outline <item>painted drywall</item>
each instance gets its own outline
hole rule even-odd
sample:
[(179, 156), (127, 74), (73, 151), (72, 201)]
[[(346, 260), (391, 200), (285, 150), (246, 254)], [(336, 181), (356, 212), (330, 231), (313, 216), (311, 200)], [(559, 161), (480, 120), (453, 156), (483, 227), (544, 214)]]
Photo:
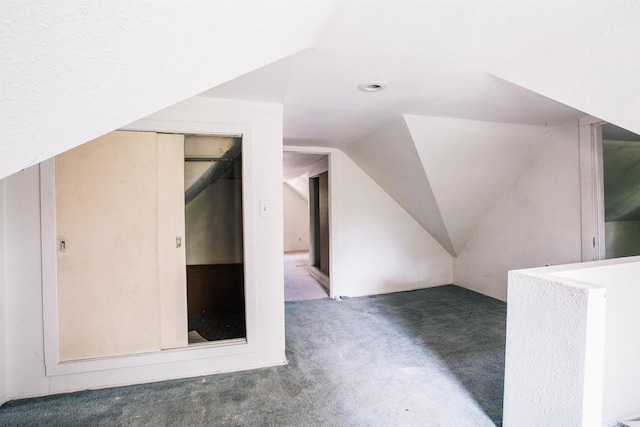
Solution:
[[(580, 8), (579, 14), (586, 13), (583, 19), (579, 19), (580, 27), (571, 28), (569, 21), (577, 18), (573, 13), (567, 15), (564, 23), (556, 27), (556, 37), (550, 37), (554, 32), (545, 31), (546, 35), (538, 40), (538, 48), (530, 50), (516, 60), (510, 58), (497, 62), (489, 71), (506, 80), (572, 107), (634, 132), (640, 135), (640, 80), (636, 79), (640, 72), (640, 59), (636, 56), (629, 56), (628, 52), (637, 51), (640, 44), (640, 34), (637, 30), (637, 23), (640, 16), (640, 5), (636, 2), (621, 2), (612, 7), (607, 3), (593, 2), (592, 8)], [(543, 12), (548, 16), (561, 16), (547, 7)], [(610, 67), (621, 58), (625, 58), (623, 67)], [(554, 7), (559, 13), (563, 7), (555, 3)], [(607, 7), (599, 13), (598, 8)], [(599, 52), (595, 59), (594, 52)]]
[(507, 426), (599, 426), (601, 418), (602, 384), (606, 291), (604, 287), (565, 280), (529, 270), (509, 272), (509, 298), (507, 306), (507, 320), (505, 366), (505, 390), (503, 423)]
[[(607, 25), (597, 32), (601, 47), (621, 39), (617, 32), (630, 33), (636, 30), (633, 25), (617, 25), (613, 7), (605, 2), (582, 2), (578, 8), (572, 2), (551, 2), (540, 8), (538, 2), (484, 1), (471, 2), (395, 1), (368, 2), (346, 1), (340, 3), (314, 48), (285, 59), (286, 63), (275, 63), (211, 90), (212, 96), (248, 99), (285, 103), (285, 139), (296, 145), (327, 145), (340, 148), (407, 113), (434, 116), (463, 118), (498, 122), (557, 125), (580, 117), (583, 113), (560, 103), (491, 76), (487, 72), (499, 65), (528, 64), (521, 72), (535, 75), (535, 69), (543, 67), (550, 78), (571, 79), (572, 73), (560, 77), (556, 62), (544, 54), (555, 55), (559, 40), (566, 44), (560, 54), (565, 62), (573, 61), (572, 44), (582, 47), (583, 36), (593, 38), (592, 26), (606, 16)], [(353, 90), (367, 79), (381, 79), (389, 84), (388, 89), (374, 94)], [(594, 60), (601, 68), (602, 76), (615, 55), (605, 61), (591, 54), (583, 64), (591, 67)], [(594, 89), (588, 93), (598, 97), (597, 90), (606, 91), (606, 79), (601, 77), (599, 88), (593, 88), (590, 81), (583, 83)], [(626, 75), (625, 84), (636, 88), (632, 73), (615, 72)], [(528, 63), (529, 56), (536, 56), (540, 48), (543, 54), (541, 61)], [(638, 60), (619, 54), (617, 58), (624, 58), (624, 67)], [(634, 51), (633, 44), (624, 39), (627, 51)], [(637, 35), (628, 34), (632, 41)]]
[(7, 342), (6, 332), (7, 324), (6, 320), (7, 300), (5, 290), (5, 249), (4, 245), (5, 239), (5, 207), (6, 205), (4, 187), (4, 180), (0, 180), (0, 405), (6, 401), (8, 396), (7, 387), (7, 362), (6, 364)]
[[(92, 3), (3, 2), (1, 63), (12, 65), (2, 74), (2, 141), (6, 163), (15, 171), (63, 147), (67, 148), (115, 129), (123, 123), (145, 115), (312, 45), (313, 38), (322, 30), (316, 48), (305, 51), (300, 59), (277, 64), (277, 72), (261, 69), (262, 80), (242, 79), (236, 83), (242, 90), (226, 90), (214, 96), (288, 102), (287, 137), (312, 145), (324, 143), (347, 143), (406, 112), (536, 124), (563, 122), (578, 111), (487, 75), (493, 68), (511, 81), (625, 127), (638, 126), (638, 59), (625, 53), (637, 50), (638, 38), (636, 24), (640, 8), (631, 1), (611, 7), (604, 2), (590, 2), (577, 8), (569, 2), (555, 2), (543, 8), (527, 2), (476, 2), (472, 5), (425, 2), (384, 2), (373, 8), (365, 2), (344, 2), (331, 14), (332, 2), (281, 2), (257, 5), (250, 2), (215, 2), (205, 5), (189, 2), (169, 2), (154, 6), (122, 1)], [(392, 90), (373, 96), (352, 89), (372, 74), (390, 80)], [(625, 57), (625, 66), (611, 71), (610, 64)], [(37, 135), (54, 134), (45, 145)], [(415, 48), (426, 40), (429, 48)], [(329, 14), (333, 19), (322, 25)], [(593, 51), (604, 52), (594, 58)]]
[[(41, 263), (39, 188), (39, 167), (35, 166), (4, 179), (5, 199), (5, 238), (3, 243), (5, 248), (5, 289), (6, 301), (12, 301), (6, 307), (5, 323), (6, 339), (12, 345), (7, 347), (7, 377), (8, 393), (10, 398), (26, 395), (46, 394), (50, 382), (45, 376), (43, 335)], [(12, 247), (10, 251), (6, 249)]]
[(284, 216), (283, 220), (284, 226), (284, 252), (301, 251), (305, 251), (309, 250), (309, 206), (307, 201), (287, 183), (283, 183)]
[(165, 2), (153, 5), (145, 2), (114, 1), (97, 3), (69, 2), (62, 3), (9, 1), (2, 3), (0, 63), (4, 65), (0, 88), (2, 94), (0, 140), (0, 177), (4, 177), (192, 96), (260, 67), (311, 46), (333, 7), (333, 1), (303, 3), (294, 1), (278, 2)]
[[(39, 167), (32, 167), (4, 179), (4, 234), (6, 293), (6, 321), (2, 326), (8, 336), (6, 378), (9, 398), (16, 398), (190, 376), (252, 368), (285, 363), (282, 222), (282, 105), (194, 98), (154, 115), (152, 124), (177, 129), (186, 123), (220, 133), (245, 133), (250, 142), (243, 156), (246, 172), (251, 184), (246, 187), (245, 196), (248, 221), (245, 225), (246, 239), (246, 278), (255, 285), (248, 289), (247, 297), (251, 307), (247, 315), (249, 345), (245, 347), (227, 346), (205, 355), (198, 350), (187, 350), (169, 361), (148, 363), (133, 367), (123, 367), (71, 374), (45, 376), (42, 279), (41, 258)], [(272, 217), (258, 217), (259, 200), (271, 201)], [(191, 361), (184, 358), (192, 354)], [(148, 121), (138, 126), (145, 127)]]
[(304, 174), (295, 178), (291, 179), (286, 182), (290, 187), (293, 190), (308, 203), (309, 199), (309, 184), (308, 180), (309, 178), (307, 173)]
[(640, 347), (640, 333), (637, 328), (638, 320), (638, 303), (640, 299), (640, 257), (624, 259), (621, 263), (610, 265), (603, 263), (590, 263), (585, 267), (553, 274), (557, 276), (606, 287), (606, 306), (603, 383), (602, 422), (611, 425), (618, 420), (630, 419), (640, 416)]
[(208, 187), (187, 205), (185, 211), (186, 229), (187, 265), (196, 265), (242, 263), (243, 258), (242, 247), (242, 235), (240, 227), (242, 223), (242, 207), (241, 203), (242, 185), (241, 180), (219, 180)]
[(550, 128), (542, 126), (532, 126), (450, 118), (404, 115), (405, 119), (446, 229), (456, 255), (461, 253), (469, 240), (487, 214), (496, 204), (506, 189), (516, 181), (519, 175), (542, 145)]
[(605, 258), (614, 258), (640, 255), (640, 221), (614, 221), (612, 222), (605, 222)]
[(454, 283), (499, 299), (507, 300), (507, 271), (515, 269), (578, 262), (581, 258), (580, 202), (578, 122), (571, 122), (553, 128), (544, 136), (533, 159), (517, 176), (516, 182), (512, 183), (472, 236), (464, 250), (454, 261)]
[(331, 237), (339, 239), (337, 245), (332, 245), (332, 283), (338, 296), (357, 296), (395, 292), (452, 283), (451, 256), (423, 227), (348, 156), (337, 149), (332, 156), (330, 178), (335, 185), (330, 186), (332, 216)]
[(390, 124), (379, 129), (354, 142), (344, 149), (344, 152), (382, 188), (390, 195), (432, 236), (452, 255), (457, 255), (448, 233), (440, 210), (411, 134), (404, 119), (400, 118)]

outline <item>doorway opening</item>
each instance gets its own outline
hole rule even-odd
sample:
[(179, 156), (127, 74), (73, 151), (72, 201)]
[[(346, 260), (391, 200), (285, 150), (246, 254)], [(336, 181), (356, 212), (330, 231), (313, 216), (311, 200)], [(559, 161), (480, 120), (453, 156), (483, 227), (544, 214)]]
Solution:
[(605, 235), (601, 237), (600, 259), (606, 259), (640, 255), (640, 135), (608, 123), (596, 125), (601, 128), (592, 134), (597, 138), (602, 138), (598, 142), (601, 147), (602, 159), (600, 163), (602, 167), (602, 195), (600, 199), (603, 205), (604, 214), (599, 220), (604, 223), (599, 226)]
[(330, 243), (329, 220), (329, 155), (286, 151), (283, 153), (284, 251), (284, 266), (285, 300), (289, 301), (325, 298), (330, 295)]
[(184, 144), (185, 235), (188, 325), (188, 340), (190, 345), (246, 337), (244, 277), (242, 187), (242, 137), (200, 135), (185, 135)]
[(312, 275), (318, 279), (321, 283), (328, 281), (330, 271), (329, 254), (330, 249), (329, 246), (328, 203), (328, 172), (323, 172), (315, 176), (309, 178), (309, 198), (310, 220), (310, 258), (312, 270)]

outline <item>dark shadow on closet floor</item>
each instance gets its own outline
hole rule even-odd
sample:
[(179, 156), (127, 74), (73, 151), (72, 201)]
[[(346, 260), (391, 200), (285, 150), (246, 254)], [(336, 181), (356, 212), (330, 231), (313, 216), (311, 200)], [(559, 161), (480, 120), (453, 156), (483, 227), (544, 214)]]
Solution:
[(187, 265), (187, 289), (188, 323), (189, 332), (195, 330), (206, 340), (213, 341), (246, 337), (244, 285), (244, 276), (243, 263), (235, 264), (193, 265)]
[(195, 330), (204, 338), (208, 341), (213, 341), (246, 337), (245, 316), (244, 309), (242, 308), (234, 310), (223, 310), (216, 312), (205, 312), (197, 314), (189, 314), (188, 319), (188, 325), (189, 331)]

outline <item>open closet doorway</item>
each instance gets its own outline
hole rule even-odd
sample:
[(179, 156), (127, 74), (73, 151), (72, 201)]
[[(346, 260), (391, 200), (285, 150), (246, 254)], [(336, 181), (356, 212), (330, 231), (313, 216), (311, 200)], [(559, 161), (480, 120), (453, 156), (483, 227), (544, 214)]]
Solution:
[(600, 127), (599, 131), (594, 133), (595, 138), (601, 138), (602, 156), (602, 195), (600, 199), (604, 205), (604, 214), (600, 228), (604, 233), (601, 257), (606, 259), (640, 255), (640, 135), (608, 123), (596, 125)]
[(243, 239), (242, 183), (242, 137), (199, 135), (185, 135), (184, 144), (185, 232), (189, 345), (195, 344), (246, 337), (245, 310)]
[(63, 362), (155, 352), (186, 347), (192, 344), (226, 340), (246, 341), (244, 260), (243, 243), (242, 138), (147, 131), (115, 131), (59, 155), (51, 167), (55, 199), (52, 208), (56, 237), (56, 285), (52, 329), (57, 334), (54, 353)]
[(330, 265), (329, 196), (329, 168), (328, 155), (285, 151), (283, 155), (284, 251), (284, 269), (285, 301), (327, 298), (330, 292)]

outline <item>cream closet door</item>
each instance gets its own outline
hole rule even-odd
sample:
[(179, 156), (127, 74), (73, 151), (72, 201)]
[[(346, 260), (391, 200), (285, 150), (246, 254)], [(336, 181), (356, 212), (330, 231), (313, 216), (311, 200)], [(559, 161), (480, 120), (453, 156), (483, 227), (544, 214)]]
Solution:
[(178, 245), (178, 238), (184, 236), (183, 136), (158, 134), (150, 132), (113, 132), (56, 157), (56, 206), (58, 286), (60, 357), (63, 361), (146, 352), (187, 345), (187, 319), (185, 257), (184, 245)]

